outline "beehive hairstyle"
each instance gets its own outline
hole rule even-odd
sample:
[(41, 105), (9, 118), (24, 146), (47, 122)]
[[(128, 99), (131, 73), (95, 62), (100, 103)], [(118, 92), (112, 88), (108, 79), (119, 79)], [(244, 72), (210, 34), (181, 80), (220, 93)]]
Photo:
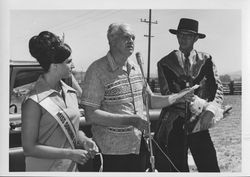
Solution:
[(71, 54), (71, 50), (70, 46), (63, 42), (59, 37), (52, 33), (48, 31), (44, 31), (39, 34), (40, 35), (34, 36), (32, 37), (29, 42), (29, 50), (31, 55), (39, 62), (43, 69), (47, 72), (49, 69), (51, 64), (54, 63), (63, 63)]

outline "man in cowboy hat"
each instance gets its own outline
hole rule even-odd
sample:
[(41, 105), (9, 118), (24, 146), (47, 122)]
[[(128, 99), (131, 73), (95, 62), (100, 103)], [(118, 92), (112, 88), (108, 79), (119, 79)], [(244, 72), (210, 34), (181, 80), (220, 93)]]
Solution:
[(181, 18), (177, 30), (173, 29), (168, 30), (172, 33), (176, 35), (179, 45), (179, 50), (175, 50), (161, 59), (158, 63), (158, 73), (161, 95), (169, 95), (178, 92), (183, 89), (197, 84), (201, 86), (196, 91), (196, 100), (190, 103), (181, 103), (175, 104), (169, 107), (163, 108), (158, 123), (158, 128), (154, 138), (168, 155), (173, 163), (171, 165), (167, 159), (162, 155), (160, 151), (156, 150), (156, 168), (160, 171), (176, 171), (187, 172), (189, 171), (188, 160), (188, 149), (190, 149), (196, 165), (199, 172), (219, 172), (219, 169), (215, 149), (208, 130), (212, 125), (213, 122), (222, 117), (221, 105), (223, 101), (223, 88), (217, 74), (215, 66), (210, 55), (203, 52), (199, 52), (194, 49), (194, 44), (198, 39), (202, 39), (206, 37), (206, 35), (198, 32), (198, 21), (191, 19)]

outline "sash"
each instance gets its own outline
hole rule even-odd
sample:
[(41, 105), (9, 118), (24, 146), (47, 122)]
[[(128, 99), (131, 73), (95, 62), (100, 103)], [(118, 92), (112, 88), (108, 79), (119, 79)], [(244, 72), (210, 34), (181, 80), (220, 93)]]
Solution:
[(65, 134), (72, 148), (74, 149), (76, 148), (77, 140), (77, 135), (73, 125), (72, 126), (72, 122), (69, 119), (69, 117), (62, 107), (60, 107), (56, 104), (53, 101), (50, 97), (47, 97), (40, 102), (39, 103), (35, 96), (31, 96), (30, 98), (34, 101), (40, 105), (51, 114), (53, 118), (57, 121), (60, 126)]

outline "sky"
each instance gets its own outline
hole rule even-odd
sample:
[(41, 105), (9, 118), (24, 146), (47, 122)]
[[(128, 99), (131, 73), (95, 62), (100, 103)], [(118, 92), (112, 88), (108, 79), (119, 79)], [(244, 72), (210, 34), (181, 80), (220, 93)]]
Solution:
[[(130, 24), (136, 36), (135, 45), (135, 52), (141, 52), (144, 63), (144, 71), (147, 72), (148, 60), (148, 37), (143, 36), (148, 34), (148, 23), (141, 22), (141, 19), (149, 20), (149, 9), (88, 9), (60, 9), (52, 10), (48, 9), (36, 10), (10, 10), (10, 56), (11, 60), (35, 60), (31, 56), (28, 49), (28, 42), (31, 37), (38, 34), (42, 31), (47, 30), (61, 36), (64, 32), (65, 36), (65, 42), (71, 46), (73, 51), (72, 55), (76, 70), (86, 71), (87, 67), (95, 60), (105, 55), (109, 49), (108, 43), (106, 35), (109, 24), (116, 22), (122, 22)], [(219, 74), (229, 73), (241, 70), (242, 48), (242, 21), (240, 9), (152, 9), (152, 21), (158, 24), (152, 24), (151, 29), (151, 44), (150, 67), (150, 75), (157, 75), (157, 62), (163, 57), (173, 50), (178, 48), (177, 37), (169, 32), (168, 29), (177, 29), (180, 18), (192, 18), (199, 21), (199, 32), (206, 34), (206, 38), (198, 40), (195, 44), (195, 49), (211, 54), (218, 70)], [(136, 58), (133, 54), (131, 57)]]

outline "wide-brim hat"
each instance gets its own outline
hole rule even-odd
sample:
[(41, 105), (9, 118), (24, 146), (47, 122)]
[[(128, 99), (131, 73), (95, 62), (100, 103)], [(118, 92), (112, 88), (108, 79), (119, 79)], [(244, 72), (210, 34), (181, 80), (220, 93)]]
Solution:
[(199, 33), (198, 32), (198, 21), (193, 19), (183, 18), (181, 18), (177, 29), (178, 30), (174, 29), (169, 29), (169, 32), (173, 34), (176, 34), (181, 31), (192, 33), (198, 35), (200, 39), (205, 38), (206, 36), (205, 34)]

